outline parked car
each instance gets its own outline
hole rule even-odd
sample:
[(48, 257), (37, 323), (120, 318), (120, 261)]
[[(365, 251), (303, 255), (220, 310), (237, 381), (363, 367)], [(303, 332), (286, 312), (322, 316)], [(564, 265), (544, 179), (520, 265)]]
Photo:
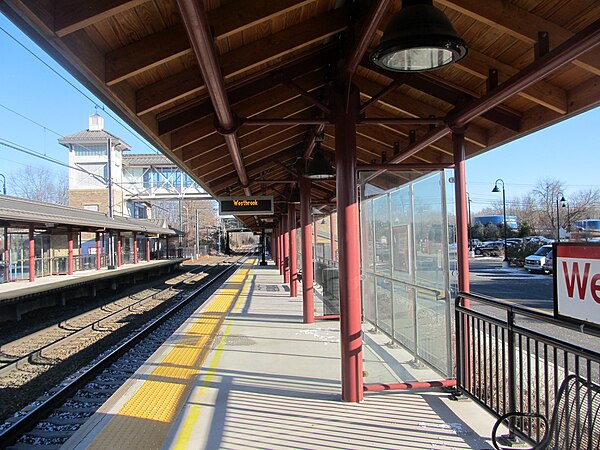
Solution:
[(553, 252), (552, 250), (546, 255), (546, 259), (543, 265), (543, 268), (545, 273), (552, 273), (553, 271)]
[(490, 241), (482, 243), (482, 245), (475, 248), (475, 254), (485, 256), (499, 256), (501, 250), (503, 246), (503, 243), (499, 241)]
[(552, 245), (543, 245), (532, 255), (527, 256), (525, 259), (524, 268), (530, 272), (537, 272), (548, 273), (544, 267), (548, 253), (552, 251)]

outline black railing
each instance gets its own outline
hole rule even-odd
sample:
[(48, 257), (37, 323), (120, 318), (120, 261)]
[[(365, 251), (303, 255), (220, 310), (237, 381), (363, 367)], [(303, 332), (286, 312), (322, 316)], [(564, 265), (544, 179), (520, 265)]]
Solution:
[[(541, 414), (550, 418), (554, 406), (556, 394), (563, 380), (570, 374), (574, 373), (586, 380), (598, 383), (600, 376), (600, 329), (586, 326), (578, 326), (555, 319), (550, 315), (505, 301), (461, 293), (456, 298), (456, 373), (458, 386), (466, 393), (491, 412), (499, 416), (511, 411)], [(511, 421), (510, 433), (538, 443), (544, 432), (540, 419)]]

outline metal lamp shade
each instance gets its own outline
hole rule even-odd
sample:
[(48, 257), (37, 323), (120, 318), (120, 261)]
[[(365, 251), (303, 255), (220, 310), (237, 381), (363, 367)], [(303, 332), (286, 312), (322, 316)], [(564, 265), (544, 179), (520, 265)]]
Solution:
[(457, 34), (449, 20), (442, 11), (434, 7), (431, 0), (403, 0), (403, 7), (391, 20), (382, 37), (380, 43), (371, 55), (371, 60), (379, 66), (389, 70), (401, 72), (418, 72), (432, 70), (455, 62), (466, 56), (468, 49), (466, 43)]
[(299, 204), (301, 203), (300, 198), (300, 192), (298, 187), (296, 186), (293, 188), (292, 188), (288, 202), (294, 204)]
[(319, 145), (316, 150), (313, 158), (309, 164), (305, 172), (304, 177), (311, 179), (330, 179), (335, 177), (335, 172), (331, 165), (321, 150)]

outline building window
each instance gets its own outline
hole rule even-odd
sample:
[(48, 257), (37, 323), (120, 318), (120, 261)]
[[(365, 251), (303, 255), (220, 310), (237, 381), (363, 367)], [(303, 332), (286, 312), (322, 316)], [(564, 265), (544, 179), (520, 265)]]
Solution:
[(105, 156), (107, 153), (107, 149), (106, 145), (74, 145), (73, 148), (76, 156)]
[(84, 206), (83, 204), (83, 209), (86, 210), (90, 211), (99, 212), (99, 205), (97, 204), (85, 204)]

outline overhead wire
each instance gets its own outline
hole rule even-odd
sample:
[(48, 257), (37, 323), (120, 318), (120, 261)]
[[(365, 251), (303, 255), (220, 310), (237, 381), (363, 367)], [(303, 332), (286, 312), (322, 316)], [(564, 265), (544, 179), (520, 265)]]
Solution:
[[(110, 117), (118, 124), (133, 135), (138, 140), (144, 145), (156, 153), (160, 153), (157, 149), (153, 147), (129, 128), (117, 117), (111, 114), (110, 110), (105, 108), (105, 105), (100, 104), (72, 82), (45, 61), (9, 32), (0, 25), (0, 30), (4, 33), (21, 47), (24, 49), (45, 66), (79, 93), (93, 104), (96, 109), (100, 109)], [(32, 119), (27, 119), (29, 120), (35, 123)]]

